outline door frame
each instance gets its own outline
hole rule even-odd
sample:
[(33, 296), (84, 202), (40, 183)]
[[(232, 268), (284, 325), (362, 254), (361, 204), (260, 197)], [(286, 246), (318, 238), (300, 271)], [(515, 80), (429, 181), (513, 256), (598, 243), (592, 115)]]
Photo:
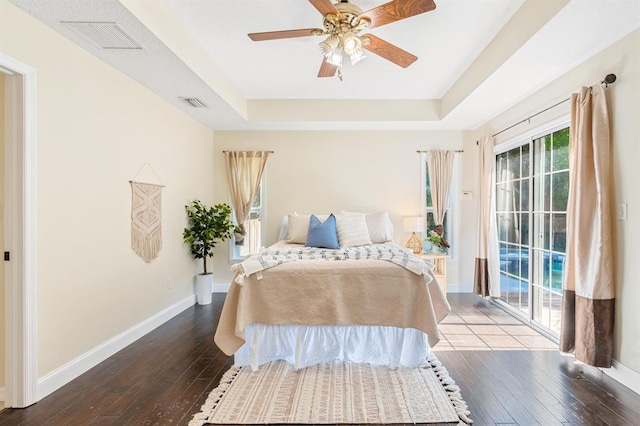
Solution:
[(17, 408), (29, 406), (37, 401), (37, 352), (36, 215), (36, 69), (0, 52), (0, 69), (7, 74), (5, 96), (6, 107), (5, 154), (5, 201), (4, 206), (5, 251), (11, 252), (11, 258), (5, 265), (5, 406)]

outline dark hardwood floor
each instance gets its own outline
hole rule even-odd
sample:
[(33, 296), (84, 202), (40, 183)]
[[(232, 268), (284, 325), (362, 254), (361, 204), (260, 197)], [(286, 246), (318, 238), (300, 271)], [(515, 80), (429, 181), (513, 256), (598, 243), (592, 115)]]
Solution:
[[(212, 305), (191, 307), (176, 317), (39, 402), (25, 409), (11, 409), (0, 412), (0, 425), (186, 425), (204, 402), (208, 393), (217, 386), (221, 376), (232, 364), (232, 359), (221, 353), (212, 340), (223, 302), (223, 295), (215, 294)], [(640, 425), (640, 396), (595, 369), (574, 365), (570, 358), (560, 356), (556, 350), (514, 349), (459, 347), (453, 346), (435, 351), (461, 389), (463, 398), (467, 401), (475, 425)], [(504, 313), (488, 301), (469, 294), (449, 294), (454, 315), (466, 317)]]

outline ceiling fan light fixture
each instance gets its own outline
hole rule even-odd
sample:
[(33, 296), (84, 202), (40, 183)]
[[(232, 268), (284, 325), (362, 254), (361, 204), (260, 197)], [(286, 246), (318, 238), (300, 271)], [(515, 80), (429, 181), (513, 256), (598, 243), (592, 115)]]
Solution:
[(347, 55), (350, 55), (362, 44), (358, 36), (351, 32), (348, 32), (342, 35), (343, 46), (344, 50)]
[(330, 36), (320, 43), (319, 42), (319, 47), (323, 54), (328, 58), (338, 46), (339, 45), (339, 41), (338, 37), (334, 35), (330, 35)]
[(354, 65), (362, 60), (366, 58), (366, 56), (361, 48), (359, 50), (350, 55), (349, 54), (350, 60), (352, 65)]
[(343, 59), (343, 52), (342, 48), (338, 47), (331, 52), (327, 55), (326, 56), (327, 62), (332, 65), (336, 66), (340, 68), (342, 67)]
[(355, 33), (350, 31), (339, 33), (331, 33), (326, 39), (319, 43), (319, 47), (325, 58), (328, 63), (337, 67), (341, 70), (345, 56), (348, 57), (352, 65), (354, 65), (366, 57), (362, 46), (366, 43), (363, 39)]

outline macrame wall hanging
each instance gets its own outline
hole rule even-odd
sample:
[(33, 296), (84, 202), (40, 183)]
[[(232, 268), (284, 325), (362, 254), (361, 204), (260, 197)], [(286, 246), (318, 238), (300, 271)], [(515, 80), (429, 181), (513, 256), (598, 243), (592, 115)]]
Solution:
[(160, 180), (154, 170), (148, 163), (144, 163), (132, 181), (130, 181), (132, 190), (131, 231), (131, 247), (135, 253), (139, 255), (145, 262), (149, 263), (157, 257), (162, 247), (162, 205), (161, 198), (163, 185), (158, 183), (151, 183), (138, 181), (137, 179), (146, 167), (150, 170), (159, 182)]

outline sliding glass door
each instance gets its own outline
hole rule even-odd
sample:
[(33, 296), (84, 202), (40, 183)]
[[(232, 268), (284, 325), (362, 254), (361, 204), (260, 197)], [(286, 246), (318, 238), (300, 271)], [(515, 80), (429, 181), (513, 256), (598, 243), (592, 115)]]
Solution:
[(496, 155), (496, 219), (498, 234), (500, 259), (501, 297), (502, 301), (554, 335), (559, 335), (562, 300), (562, 276), (566, 247), (566, 208), (568, 196), (568, 152), (569, 128), (563, 128), (523, 142), (518, 146)]

